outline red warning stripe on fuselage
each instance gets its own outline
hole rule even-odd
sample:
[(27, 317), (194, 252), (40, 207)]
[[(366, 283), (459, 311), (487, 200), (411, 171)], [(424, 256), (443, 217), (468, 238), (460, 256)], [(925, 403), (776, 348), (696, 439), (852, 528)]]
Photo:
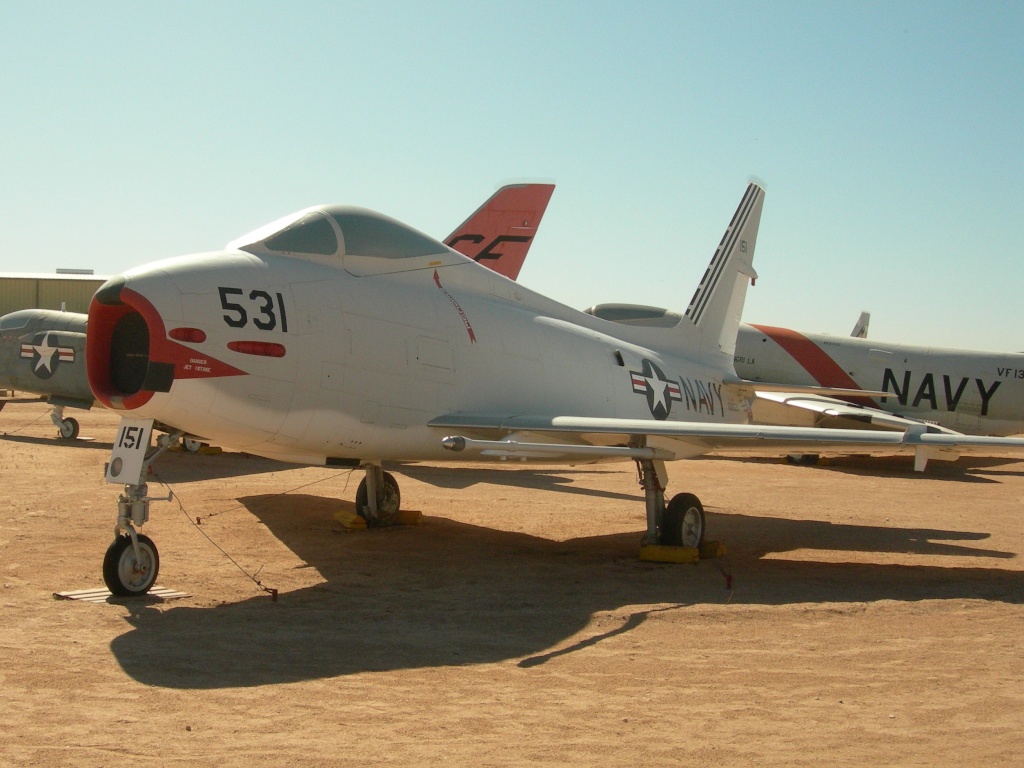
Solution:
[[(776, 343), (812, 376), (819, 385), (826, 387), (848, 389), (863, 389), (830, 355), (811, 340), (799, 333), (789, 329), (758, 325), (752, 325), (759, 331)], [(869, 397), (845, 397), (841, 399), (871, 407), (879, 407)]]

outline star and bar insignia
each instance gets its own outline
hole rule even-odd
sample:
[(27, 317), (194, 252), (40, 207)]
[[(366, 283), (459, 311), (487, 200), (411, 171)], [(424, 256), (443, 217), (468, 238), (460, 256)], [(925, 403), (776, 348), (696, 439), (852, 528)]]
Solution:
[(20, 357), (32, 360), (32, 371), (39, 379), (48, 379), (52, 377), (59, 363), (73, 363), (75, 359), (75, 348), (55, 345), (52, 338), (55, 332), (44, 332), (36, 335), (31, 343), (22, 343)]
[(681, 388), (678, 382), (667, 379), (661, 369), (655, 363), (643, 358), (641, 371), (630, 371), (633, 392), (646, 395), (649, 408), (653, 417), (659, 420), (665, 420), (671, 412), (672, 402), (679, 402), (683, 400)]

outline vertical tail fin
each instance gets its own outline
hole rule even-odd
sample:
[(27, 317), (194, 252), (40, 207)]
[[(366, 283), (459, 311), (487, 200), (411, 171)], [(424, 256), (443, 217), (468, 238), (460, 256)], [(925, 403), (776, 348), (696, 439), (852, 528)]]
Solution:
[(502, 187), (444, 241), (446, 245), (514, 281), (518, 276), (554, 189), (553, 184), (519, 184)]
[(750, 183), (686, 311), (683, 325), (689, 320), (699, 333), (701, 356), (732, 370), (736, 339), (748, 282), (757, 278), (752, 262), (765, 191), (758, 184)]
[(868, 335), (868, 331), (870, 319), (870, 312), (862, 311), (851, 333), (851, 337), (866, 339)]

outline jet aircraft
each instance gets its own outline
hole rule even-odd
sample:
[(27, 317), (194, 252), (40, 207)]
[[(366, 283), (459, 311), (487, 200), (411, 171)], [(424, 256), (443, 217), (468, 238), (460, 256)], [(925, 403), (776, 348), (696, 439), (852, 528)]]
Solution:
[(901, 432), (757, 425), (749, 422), (754, 386), (735, 375), (735, 341), (747, 283), (755, 276), (752, 261), (764, 194), (759, 185), (749, 185), (684, 315), (667, 327), (636, 327), (580, 312), (522, 286), (397, 220), (367, 209), (328, 205), (306, 209), (232, 242), (225, 251), (179, 257), (141, 266), (102, 285), (90, 304), (87, 358), (90, 387), (99, 403), (123, 413), (105, 480), (122, 485), (114, 540), (103, 559), (104, 580), (114, 594), (142, 594), (153, 585), (160, 560), (153, 541), (137, 531), (150, 517), (145, 469), (170, 442), (165, 436), (149, 451), (154, 424), (266, 457), (307, 464), (363, 469), (355, 506), (368, 525), (391, 525), (398, 516), (401, 493), (382, 463), (397, 460), (519, 459), (553, 463), (635, 460), (648, 512), (645, 547), (700, 547), (706, 530), (703, 508), (698, 498), (684, 491), (665, 504), (666, 462), (722, 449), (759, 447), (785, 453), (825, 446), (914, 452), (920, 464), (943, 451), (995, 445), (1024, 449), (1024, 441), (932, 433), (921, 424)]
[[(810, 334), (764, 325), (739, 324), (734, 360), (736, 373), (756, 389), (751, 403), (752, 421), (760, 424), (891, 429), (902, 430), (926, 423), (950, 434), (1004, 436), (1024, 434), (1024, 354), (945, 349), (888, 343), (866, 339), (870, 316), (862, 312), (850, 337)], [(588, 308), (585, 312), (617, 323), (645, 327), (669, 327), (679, 322), (681, 315), (665, 308), (627, 304), (602, 304)], [(799, 463), (814, 463), (817, 454), (792, 456)], [(956, 459), (955, 452), (937, 458)]]
[[(898, 416), (932, 423), (957, 432), (982, 435), (1014, 435), (1024, 433), (1024, 354), (935, 348), (888, 343), (872, 339), (800, 333), (792, 330), (762, 325), (742, 325), (738, 334), (735, 359), (736, 371), (741, 377), (755, 381), (882, 391), (882, 396), (852, 398), (851, 402), (798, 394), (764, 393), (754, 408), (756, 420), (768, 423), (792, 423), (792, 408), (804, 409), (817, 424), (824, 419), (850, 419), (862, 422), (873, 408)], [(774, 406), (780, 402), (790, 407), (784, 413)]]
[(0, 388), (45, 395), (52, 408), (51, 417), (61, 438), (74, 439), (79, 433), (79, 422), (72, 417), (64, 417), (64, 407), (89, 409), (95, 401), (88, 384), (84, 359), (87, 318), (86, 314), (38, 309), (13, 311), (0, 318)]
[[(80, 433), (77, 419), (63, 416), (65, 407), (88, 409), (95, 403), (88, 381), (85, 363), (87, 314), (39, 309), (24, 309), (0, 317), (0, 388), (43, 395), (52, 407), (51, 416), (61, 438), (74, 439)], [(553, 184), (530, 183), (504, 185), (444, 240), (450, 247), (497, 272), (514, 280), (518, 275), (554, 190)], [(196, 451), (202, 442), (187, 437), (182, 442), (188, 450)]]

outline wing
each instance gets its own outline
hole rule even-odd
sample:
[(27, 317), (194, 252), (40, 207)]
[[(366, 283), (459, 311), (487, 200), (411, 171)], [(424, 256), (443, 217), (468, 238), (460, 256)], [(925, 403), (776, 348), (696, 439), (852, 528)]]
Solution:
[(962, 453), (983, 450), (1001, 450), (1024, 453), (1024, 438), (1002, 438), (940, 433), (923, 424), (916, 424), (902, 432), (877, 430), (641, 420), (568, 416), (500, 416), (492, 414), (450, 414), (430, 421), (430, 426), (440, 429), (465, 431), (466, 435), (448, 435), (441, 440), (445, 448), (457, 452), (468, 452), (491, 458), (515, 458), (541, 460), (655, 459), (668, 461), (693, 457), (707, 453), (736, 450), (755, 450), (783, 454), (829, 450), (857, 453), (914, 453), (916, 470), (923, 470), (928, 459), (951, 459)]

